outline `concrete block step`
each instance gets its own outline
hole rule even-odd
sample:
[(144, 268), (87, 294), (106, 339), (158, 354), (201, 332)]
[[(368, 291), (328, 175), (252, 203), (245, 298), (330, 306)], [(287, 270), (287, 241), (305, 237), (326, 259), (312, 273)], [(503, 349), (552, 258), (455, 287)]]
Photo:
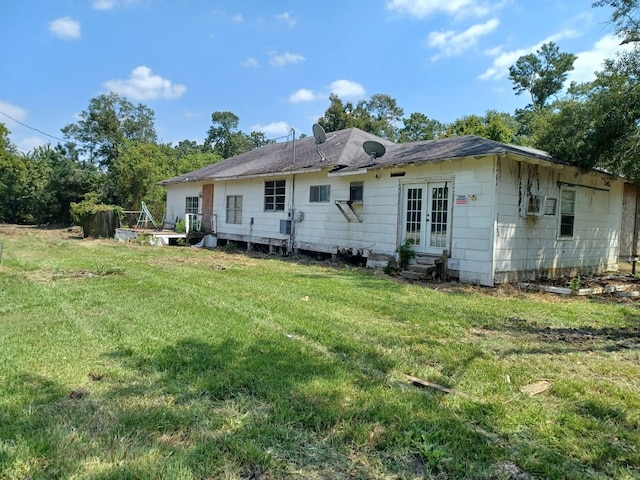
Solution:
[(414, 265), (409, 265), (407, 269), (409, 271), (418, 273), (423, 275), (428, 274), (430, 274), (436, 270), (437, 266), (435, 265), (428, 265), (412, 264)]

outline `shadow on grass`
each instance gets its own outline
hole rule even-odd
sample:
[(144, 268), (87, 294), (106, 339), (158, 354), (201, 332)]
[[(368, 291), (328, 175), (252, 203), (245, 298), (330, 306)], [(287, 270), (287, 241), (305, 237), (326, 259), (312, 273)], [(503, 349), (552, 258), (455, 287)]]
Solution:
[(493, 419), (500, 413), (492, 406), (448, 407), (441, 397), (410, 389), (401, 394), (384, 380), (343, 360), (319, 354), (303, 344), (287, 337), (281, 339), (225, 340), (213, 344), (187, 338), (143, 356), (130, 350), (113, 352), (107, 356), (123, 367), (116, 377), (105, 376), (84, 398), (70, 399), (68, 390), (44, 378), (29, 376), (16, 377), (11, 381), (22, 384), (22, 394), (11, 409), (0, 410), (0, 471), (9, 473), (6, 478), (64, 478), (72, 476), (94, 479), (129, 478), (240, 478), (358, 478), (365, 479), (438, 475), (448, 478), (490, 478), (495, 464), (502, 459), (503, 449), (491, 439)]
[(509, 321), (502, 326), (502, 330), (519, 335), (526, 335), (532, 340), (537, 342), (536, 346), (525, 348), (514, 348), (501, 352), (505, 354), (552, 354), (593, 351), (613, 352), (620, 350), (636, 349), (640, 348), (640, 327), (637, 323), (637, 317), (633, 316), (630, 323), (626, 326), (616, 327), (593, 327), (588, 325), (574, 328), (541, 326), (518, 317), (508, 319)]

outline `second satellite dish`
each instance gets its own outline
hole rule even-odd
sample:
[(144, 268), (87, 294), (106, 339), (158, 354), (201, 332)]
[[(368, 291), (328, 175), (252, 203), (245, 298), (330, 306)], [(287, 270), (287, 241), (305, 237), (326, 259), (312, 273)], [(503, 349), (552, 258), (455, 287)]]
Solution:
[(317, 124), (313, 124), (312, 129), (313, 134), (318, 145), (324, 143), (326, 140), (326, 135), (324, 130), (322, 126), (316, 123)]
[(376, 158), (381, 157), (385, 154), (386, 150), (383, 144), (376, 141), (365, 141), (363, 144), (363, 148), (370, 158), (369, 165), (373, 164)]

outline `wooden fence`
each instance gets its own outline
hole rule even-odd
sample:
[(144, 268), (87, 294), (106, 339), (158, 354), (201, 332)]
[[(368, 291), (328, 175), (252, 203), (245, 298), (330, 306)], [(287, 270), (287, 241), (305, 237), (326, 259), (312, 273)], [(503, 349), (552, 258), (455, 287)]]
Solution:
[(84, 238), (90, 237), (97, 238), (101, 237), (106, 238), (110, 238), (114, 237), (116, 228), (119, 228), (119, 218), (117, 214), (114, 210), (104, 210), (89, 216), (81, 223)]

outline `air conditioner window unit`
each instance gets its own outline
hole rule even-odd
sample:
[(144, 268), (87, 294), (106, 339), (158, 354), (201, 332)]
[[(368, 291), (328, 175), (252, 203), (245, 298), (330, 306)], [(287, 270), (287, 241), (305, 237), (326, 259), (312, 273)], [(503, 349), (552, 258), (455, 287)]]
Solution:
[(545, 209), (546, 197), (534, 195), (528, 196), (528, 199), (526, 212), (526, 216), (536, 216), (536, 217), (544, 215)]
[(280, 222), (280, 234), (284, 234), (289, 235), (291, 234), (291, 220), (281, 219)]

